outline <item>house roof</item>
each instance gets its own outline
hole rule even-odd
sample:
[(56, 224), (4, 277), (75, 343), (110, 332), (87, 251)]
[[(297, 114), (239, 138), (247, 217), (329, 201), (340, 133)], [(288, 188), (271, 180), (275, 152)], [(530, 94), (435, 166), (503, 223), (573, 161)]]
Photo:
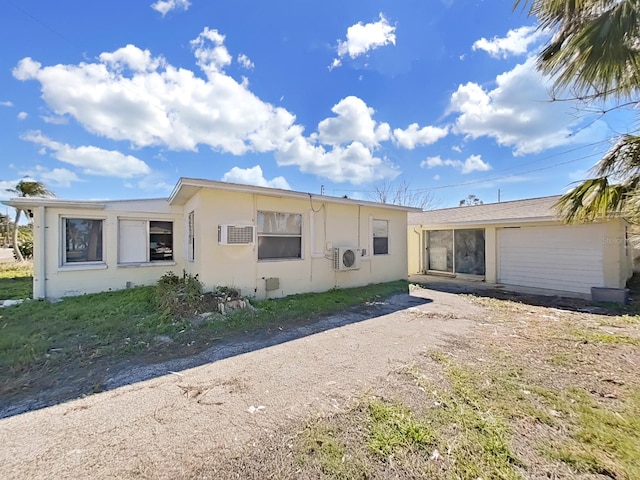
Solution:
[(15, 197), (8, 200), (0, 202), (11, 207), (16, 207), (25, 210), (42, 206), (48, 207), (50, 206), (64, 208), (100, 209), (105, 209), (105, 202), (85, 201), (64, 200), (46, 197)]
[(240, 192), (254, 193), (266, 196), (292, 198), (311, 200), (315, 202), (328, 202), (342, 204), (369, 206), (411, 212), (420, 212), (419, 208), (389, 204), (323, 195), (319, 195), (296, 191), (223, 182), (202, 179), (186, 178), (182, 177), (178, 182), (168, 199), (135, 199), (100, 201), (84, 201), (64, 200), (53, 198), (29, 197), (20, 197), (0, 202), (9, 206), (21, 208), (26, 210), (40, 206), (51, 207), (94, 209), (105, 209), (108, 205), (119, 202), (137, 202), (165, 200), (171, 205), (183, 205), (199, 190), (203, 188)]
[(254, 193), (267, 196), (293, 198), (334, 203), (356, 205), (367, 205), (379, 208), (383, 208), (413, 212), (419, 212), (420, 209), (413, 207), (385, 204), (377, 202), (352, 199), (345, 197), (336, 197), (289, 190), (232, 183), (201, 179), (189, 178), (182, 177), (178, 182), (168, 200), (170, 204), (177, 205), (182, 205), (188, 201), (197, 191), (203, 188), (239, 192)]
[(495, 224), (506, 223), (517, 223), (539, 221), (560, 221), (554, 206), (560, 196), (553, 196), (470, 206), (457, 207), (427, 211), (418, 213), (408, 213), (408, 225), (426, 225), (430, 226), (445, 225)]

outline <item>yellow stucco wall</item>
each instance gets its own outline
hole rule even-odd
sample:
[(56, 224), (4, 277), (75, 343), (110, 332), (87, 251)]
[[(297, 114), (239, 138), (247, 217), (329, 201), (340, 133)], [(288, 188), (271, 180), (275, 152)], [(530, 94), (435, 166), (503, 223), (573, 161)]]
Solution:
[[(183, 255), (180, 247), (184, 243), (181, 208), (171, 207), (164, 199), (154, 201), (110, 202), (105, 209), (46, 208), (44, 218), (45, 244), (36, 242), (34, 252), (34, 297), (39, 298), (54, 298), (126, 288), (128, 282), (133, 286), (153, 283), (168, 270), (180, 272), (185, 268)], [(118, 264), (118, 219), (132, 219), (170, 221), (174, 221), (174, 261), (122, 266)], [(95, 265), (62, 265), (63, 243), (62, 223), (64, 218), (104, 219), (103, 254), (103, 262)], [(34, 236), (42, 235), (43, 219), (36, 210), (34, 221)], [(45, 288), (41, 286), (44, 278)]]
[[(34, 296), (52, 298), (126, 288), (127, 285), (151, 284), (169, 270), (179, 274), (183, 269), (198, 276), (208, 290), (218, 286), (232, 286), (240, 289), (243, 295), (260, 298), (281, 296), (312, 291), (325, 291), (334, 287), (352, 287), (407, 278), (407, 211), (374, 206), (313, 201), (303, 199), (203, 188), (182, 205), (171, 206), (166, 200), (145, 201), (105, 202), (105, 209), (48, 206), (36, 208), (34, 220), (35, 236), (42, 235), (44, 242), (38, 240), (34, 254)], [(218, 225), (227, 224), (255, 225), (258, 211), (302, 214), (302, 259), (257, 261), (257, 245), (219, 245), (218, 240)], [(135, 219), (173, 221), (173, 261), (124, 265), (118, 264), (118, 223), (120, 219)], [(103, 261), (96, 265), (82, 264), (62, 265), (62, 220), (66, 217), (104, 220)], [(361, 258), (360, 270), (333, 271), (332, 249), (335, 245), (366, 248), (367, 254)], [(372, 219), (389, 220), (389, 255), (372, 255)], [(195, 261), (189, 262), (187, 245), (188, 215), (194, 211), (195, 223)], [(267, 292), (265, 278), (276, 277), (280, 279), (280, 289)]]
[[(407, 278), (406, 212), (375, 207), (339, 204), (254, 194), (207, 189), (202, 189), (185, 204), (185, 214), (193, 210), (196, 218), (196, 261), (187, 265), (188, 270), (199, 275), (206, 288), (217, 286), (232, 286), (241, 290), (244, 295), (260, 298), (281, 296), (312, 291), (325, 291), (334, 287), (350, 287)], [(219, 245), (217, 241), (218, 225), (225, 224), (255, 225), (258, 211), (301, 214), (302, 218), (302, 259), (258, 261), (257, 245)], [(360, 270), (334, 272), (331, 255), (333, 246), (352, 246), (367, 249), (367, 255), (361, 258)], [(371, 221), (375, 219), (389, 220), (389, 255), (372, 256)], [(280, 286), (278, 290), (267, 292), (265, 278), (279, 277)]]
[[(603, 276), (604, 286), (616, 288), (623, 288), (632, 274), (632, 252), (630, 248), (625, 248), (625, 228), (627, 224), (623, 219), (613, 219), (606, 222), (593, 224), (584, 226), (584, 234), (596, 236), (602, 244)], [(485, 282), (490, 283), (496, 283), (499, 279), (498, 264), (499, 266), (498, 231), (506, 226), (515, 226), (520, 225), (514, 223), (509, 225), (488, 224), (469, 224), (453, 226), (435, 225), (408, 225), (408, 265), (410, 274), (423, 273), (426, 267), (425, 235), (427, 231), (433, 230), (481, 228), (485, 229)], [(522, 227), (560, 226), (560, 222), (529, 222), (520, 224)], [(419, 236), (415, 231), (421, 232)]]

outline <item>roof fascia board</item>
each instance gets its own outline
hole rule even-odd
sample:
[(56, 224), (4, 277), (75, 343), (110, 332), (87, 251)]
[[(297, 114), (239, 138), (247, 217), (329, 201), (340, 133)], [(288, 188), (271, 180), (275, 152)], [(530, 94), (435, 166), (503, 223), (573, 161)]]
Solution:
[(543, 217), (537, 217), (517, 219), (504, 219), (500, 220), (478, 221), (453, 222), (449, 223), (427, 223), (423, 224), (413, 223), (409, 223), (409, 227), (438, 228), (450, 228), (476, 226), (481, 227), (519, 224), (536, 223), (545, 222), (560, 223), (563, 221), (559, 218), (548, 216)]
[(181, 187), (212, 188), (210, 189), (247, 193), (259, 194), (266, 196), (305, 199), (311, 198), (316, 201), (335, 203), (341, 204), (366, 206), (396, 210), (416, 212), (422, 212), (420, 208), (365, 201), (360, 201), (352, 199), (313, 194), (309, 193), (264, 187), (221, 182), (186, 178), (181, 178), (169, 197), (169, 203), (173, 203), (178, 195)]
[(68, 208), (89, 209), (104, 209), (106, 204), (102, 202), (68, 201), (64, 200), (56, 200), (41, 198), (22, 198), (19, 197), (1, 202), (4, 204), (16, 208), (33, 208), (41, 206), (48, 207)]

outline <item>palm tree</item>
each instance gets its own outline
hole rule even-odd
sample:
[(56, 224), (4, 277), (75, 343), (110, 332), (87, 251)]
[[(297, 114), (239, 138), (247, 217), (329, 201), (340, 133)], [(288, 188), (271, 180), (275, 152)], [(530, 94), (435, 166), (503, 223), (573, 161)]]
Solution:
[[(47, 189), (43, 183), (36, 181), (23, 179), (18, 182), (15, 187), (11, 189), (6, 190), (22, 198), (27, 197), (50, 197), (55, 196), (51, 191)], [(13, 231), (13, 241), (14, 255), (18, 261), (24, 261), (24, 258), (20, 250), (18, 240), (18, 226), (22, 210), (21, 208), (15, 206), (16, 212)]]
[[(521, 4), (530, 6), (529, 15), (536, 16), (541, 28), (550, 30), (554, 35), (538, 57), (538, 69), (554, 78), (555, 92), (571, 89), (576, 99), (590, 103), (599, 102), (613, 104), (615, 108), (637, 106), (640, 87), (640, 0), (516, 0), (514, 8)], [(591, 221), (599, 217), (615, 214), (624, 216), (633, 221), (640, 221), (640, 135), (635, 131), (620, 136), (613, 147), (592, 170), (593, 177), (584, 181), (560, 199), (557, 207), (567, 222)]]

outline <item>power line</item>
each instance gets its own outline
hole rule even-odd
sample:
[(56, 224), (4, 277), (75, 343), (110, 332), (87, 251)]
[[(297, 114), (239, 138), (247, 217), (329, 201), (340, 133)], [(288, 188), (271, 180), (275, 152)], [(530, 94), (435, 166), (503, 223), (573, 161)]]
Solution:
[[(406, 191), (417, 193), (469, 185), (504, 179), (519, 175), (550, 169), (584, 160), (593, 157), (602, 155), (602, 153), (598, 152), (547, 166), (525, 171), (517, 172), (507, 175), (493, 177), (496, 173), (503, 172), (542, 162), (551, 158), (563, 155), (586, 148), (600, 145), (608, 143), (608, 139), (596, 142), (549, 155), (523, 164), (508, 167), (483, 175), (472, 180), (453, 183), (446, 185), (440, 185), (432, 187), (409, 189)], [(375, 193), (375, 189), (367, 190), (341, 189), (332, 189), (332, 192)]]

